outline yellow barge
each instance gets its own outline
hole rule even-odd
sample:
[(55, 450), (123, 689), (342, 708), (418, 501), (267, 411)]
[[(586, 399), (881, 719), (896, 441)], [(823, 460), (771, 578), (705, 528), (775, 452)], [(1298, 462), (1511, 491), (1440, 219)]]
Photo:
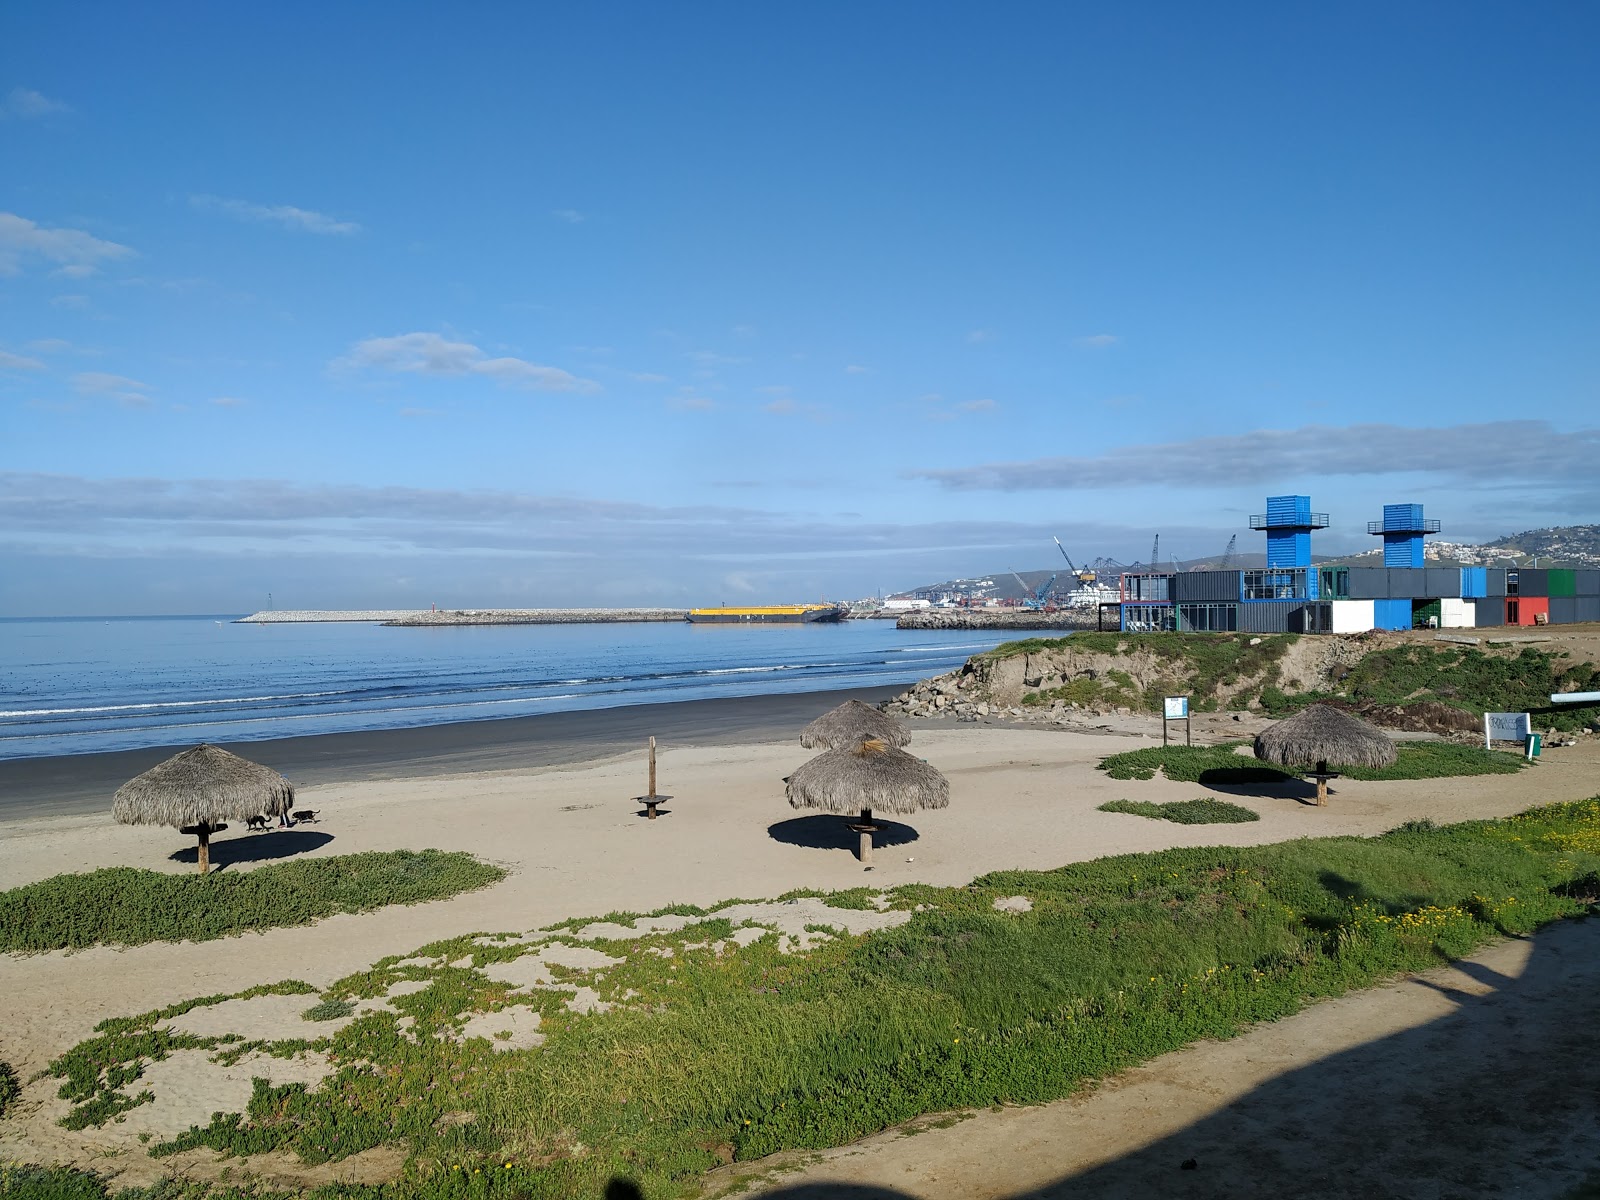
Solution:
[(843, 619), (847, 611), (843, 605), (816, 604), (753, 606), (727, 606), (690, 609), (686, 615), (691, 623), (800, 623), (837, 622)]

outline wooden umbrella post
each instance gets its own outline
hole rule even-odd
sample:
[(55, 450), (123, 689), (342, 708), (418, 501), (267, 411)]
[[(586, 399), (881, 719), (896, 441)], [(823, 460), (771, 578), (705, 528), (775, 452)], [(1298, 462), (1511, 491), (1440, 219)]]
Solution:
[(199, 874), (206, 875), (209, 869), (209, 840), (210, 828), (208, 824), (202, 823), (197, 826), (196, 833), (198, 841), (198, 849), (197, 853)]
[(859, 861), (865, 865), (871, 863), (872, 853), (872, 834), (874, 827), (872, 823), (872, 813), (870, 807), (862, 810), (860, 819), (858, 855)]
[(648, 793), (645, 799), (648, 819), (655, 820), (657, 816), (656, 781), (656, 739), (652, 734), (649, 738), (648, 747)]

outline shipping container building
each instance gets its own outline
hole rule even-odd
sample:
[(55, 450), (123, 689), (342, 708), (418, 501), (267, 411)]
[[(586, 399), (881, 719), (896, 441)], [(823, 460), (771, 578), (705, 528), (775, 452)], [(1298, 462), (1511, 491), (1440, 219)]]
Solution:
[(1474, 627), (1476, 619), (1476, 601), (1468, 598), (1459, 598), (1443, 597), (1439, 600), (1440, 610), (1440, 627), (1453, 629)]
[(1461, 586), (1460, 597), (1471, 599), (1483, 597), (1488, 595), (1487, 588), (1486, 567), (1461, 567)]
[(1580, 597), (1600, 597), (1600, 569), (1578, 569), (1575, 573), (1575, 594)]
[[(1505, 625), (1531, 626), (1549, 622), (1549, 601), (1548, 597), (1528, 596), (1508, 596), (1505, 600)], [(1542, 616), (1544, 621), (1538, 620)]]
[(1374, 600), (1349, 600), (1335, 600), (1331, 602), (1331, 633), (1353, 633), (1374, 630)]
[(1559, 597), (1575, 597), (1576, 571), (1568, 569), (1557, 569), (1551, 568), (1548, 573), (1548, 596), (1553, 599)]
[(1412, 601), (1408, 598), (1389, 598), (1374, 601), (1374, 614), (1375, 628), (1381, 630), (1409, 630), (1413, 628), (1412, 615)]
[(1505, 600), (1503, 596), (1491, 596), (1473, 601), (1475, 611), (1474, 626), (1480, 628), (1490, 628), (1504, 625), (1506, 617)]

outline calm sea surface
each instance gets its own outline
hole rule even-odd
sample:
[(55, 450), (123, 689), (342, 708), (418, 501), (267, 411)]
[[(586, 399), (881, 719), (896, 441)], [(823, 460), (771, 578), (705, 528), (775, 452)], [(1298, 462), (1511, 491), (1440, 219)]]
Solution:
[(324, 733), (399, 728), (625, 705), (906, 683), (950, 669), (1008, 636), (984, 631), (899, 631), (891, 621), (751, 627), (659, 623), (649, 624), (385, 628), (371, 623), (238, 625), (228, 616), (159, 618), (0, 619), (0, 759), (118, 750), (203, 741), (245, 741)]

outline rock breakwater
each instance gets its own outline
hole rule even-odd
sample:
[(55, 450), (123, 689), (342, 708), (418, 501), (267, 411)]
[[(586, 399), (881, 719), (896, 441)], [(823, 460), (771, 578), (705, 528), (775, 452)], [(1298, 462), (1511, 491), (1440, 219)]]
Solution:
[(1034, 631), (1059, 631), (1092, 630), (1097, 628), (1097, 612), (1092, 609), (1064, 609), (1051, 613), (1018, 609), (925, 609), (906, 613), (898, 618), (897, 628), (923, 630), (962, 629), (1008, 629)]

